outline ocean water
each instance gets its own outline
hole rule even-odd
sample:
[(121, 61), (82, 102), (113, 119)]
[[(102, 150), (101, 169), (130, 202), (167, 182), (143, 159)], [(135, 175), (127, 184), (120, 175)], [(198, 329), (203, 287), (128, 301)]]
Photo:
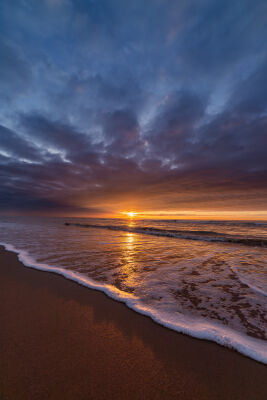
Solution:
[(131, 308), (152, 318), (157, 322), (172, 329), (199, 338), (212, 340), (224, 346), (233, 348), (241, 353), (267, 364), (267, 222), (235, 222), (191, 221), (120, 219), (97, 219), (17, 217), (0, 217), (0, 242), (9, 250), (16, 251), (23, 262), (27, 266), (56, 272), (83, 285), (103, 291), (110, 296), (125, 303)]

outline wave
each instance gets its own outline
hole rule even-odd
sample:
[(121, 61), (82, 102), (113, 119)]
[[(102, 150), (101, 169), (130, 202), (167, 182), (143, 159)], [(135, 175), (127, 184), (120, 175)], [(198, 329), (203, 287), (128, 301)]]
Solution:
[(73, 226), (85, 228), (92, 228), (107, 229), (117, 231), (122, 231), (134, 233), (145, 234), (182, 239), (195, 240), (213, 242), (222, 242), (245, 245), (248, 246), (254, 246), (267, 247), (267, 239), (263, 238), (240, 237), (227, 234), (220, 233), (212, 231), (192, 230), (180, 230), (166, 229), (151, 227), (146, 226), (144, 227), (139, 226), (131, 227), (124, 225), (107, 225), (89, 224), (73, 223), (65, 222), (65, 226)]
[(250, 227), (260, 227), (267, 228), (267, 222), (265, 221), (260, 221), (230, 220), (200, 220), (176, 219), (178, 220), (172, 219), (163, 219), (157, 220), (149, 219), (146, 221), (156, 222), (161, 221), (159, 222), (176, 223), (189, 223), (195, 225), (195, 224), (200, 225), (210, 225), (227, 226), (231, 226)]
[(87, 276), (75, 271), (67, 270), (61, 267), (57, 267), (42, 263), (38, 263), (29, 255), (27, 251), (18, 249), (10, 244), (0, 242), (0, 245), (5, 247), (6, 250), (16, 253), (20, 261), (27, 267), (37, 269), (43, 271), (56, 273), (85, 287), (103, 292), (108, 296), (116, 300), (124, 303), (131, 309), (139, 313), (149, 317), (155, 322), (165, 327), (184, 334), (200, 339), (210, 340), (222, 346), (237, 350), (240, 353), (266, 365), (267, 363), (267, 351), (266, 342), (256, 338), (250, 337), (219, 324), (206, 320), (202, 320), (187, 316), (180, 313), (175, 314), (166, 312), (162, 312), (144, 305), (141, 300), (132, 294), (123, 292), (109, 284), (98, 283)]

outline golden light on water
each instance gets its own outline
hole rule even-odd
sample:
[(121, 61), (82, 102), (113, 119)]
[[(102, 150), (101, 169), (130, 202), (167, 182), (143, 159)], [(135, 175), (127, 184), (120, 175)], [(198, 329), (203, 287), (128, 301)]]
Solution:
[(126, 231), (121, 243), (122, 244), (121, 273), (123, 277), (125, 283), (128, 288), (135, 287), (137, 284), (136, 280), (137, 276), (136, 270), (137, 260), (137, 256), (135, 242), (135, 234)]

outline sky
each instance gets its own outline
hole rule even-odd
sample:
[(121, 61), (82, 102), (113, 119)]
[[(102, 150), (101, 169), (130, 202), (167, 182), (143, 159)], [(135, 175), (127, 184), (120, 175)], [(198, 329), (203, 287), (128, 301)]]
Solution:
[(73, 216), (117, 216), (126, 211), (134, 211), (143, 216), (174, 217), (219, 217), (267, 219), (267, 2), (263, 0), (74, 0), (2, 0), (0, 6), (0, 214), (68, 215)]

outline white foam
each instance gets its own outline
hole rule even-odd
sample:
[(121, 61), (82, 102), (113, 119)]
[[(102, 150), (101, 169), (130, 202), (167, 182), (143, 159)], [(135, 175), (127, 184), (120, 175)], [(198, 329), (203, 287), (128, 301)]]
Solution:
[(11, 244), (0, 242), (0, 245), (4, 246), (6, 250), (13, 252), (18, 254), (18, 259), (27, 267), (38, 269), (43, 271), (54, 272), (89, 288), (101, 291), (110, 297), (126, 304), (129, 308), (149, 317), (154, 321), (163, 326), (199, 339), (204, 339), (212, 341), (226, 347), (235, 349), (242, 354), (262, 363), (267, 364), (267, 347), (265, 341), (250, 337), (218, 324), (203, 320), (191, 318), (180, 313), (173, 314), (165, 312), (163, 313), (145, 306), (137, 297), (131, 294), (123, 292), (111, 285), (99, 283), (80, 273), (58, 267), (53, 267), (43, 263), (37, 263), (26, 251), (17, 249)]
[(260, 294), (264, 296), (267, 296), (267, 293), (263, 289), (258, 287), (254, 285), (246, 279), (241, 275), (236, 267), (232, 266), (230, 266), (231, 270), (235, 273), (240, 281), (246, 285), (252, 290), (255, 292)]

